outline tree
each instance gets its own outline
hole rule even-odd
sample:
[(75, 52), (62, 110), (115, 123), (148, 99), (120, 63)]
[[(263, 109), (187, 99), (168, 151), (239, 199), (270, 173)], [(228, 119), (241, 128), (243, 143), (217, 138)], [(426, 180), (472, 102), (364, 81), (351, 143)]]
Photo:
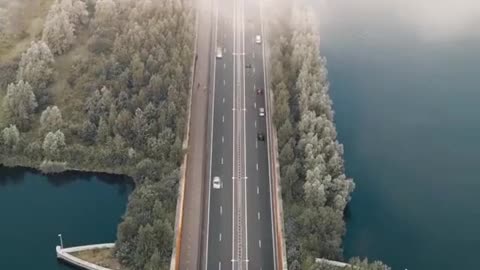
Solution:
[(293, 127), (289, 119), (287, 119), (280, 127), (278, 130), (277, 134), (278, 140), (278, 145), (279, 147), (283, 147), (292, 137), (294, 133)]
[(66, 145), (65, 142), (65, 138), (63, 133), (59, 130), (55, 131), (57, 132), (49, 132), (45, 137), (42, 147), (44, 151), (45, 155), (45, 157), (49, 160), (59, 160)]
[(72, 24), (69, 19), (68, 12), (61, 10), (57, 13), (50, 12), (45, 23), (43, 31), (42, 40), (47, 43), (51, 50), (55, 54), (62, 54), (66, 52), (73, 44), (75, 39), (74, 28)]
[(53, 55), (50, 50), (50, 49), (44, 41), (39, 41), (35, 42), (32, 42), (29, 49), (24, 53), (22, 55), (19, 65), (17, 76), (18, 81), (22, 80), (29, 83), (35, 91), (40, 91), (46, 88), (53, 80), (53, 69), (54, 59)]
[(15, 84), (9, 84), (7, 89), (7, 93), (4, 99), (4, 107), (7, 113), (16, 126), (22, 130), (26, 130), (30, 127), (31, 117), (34, 111), (38, 105), (35, 96), (29, 83), (21, 80)]
[(141, 60), (138, 54), (135, 54), (131, 62), (130, 69), (132, 70), (132, 74), (133, 84), (136, 87), (140, 87), (144, 85), (145, 75), (145, 69), (144, 64)]
[(5, 147), (9, 150), (11, 150), (15, 151), (19, 143), (20, 138), (20, 134), (16, 126), (14, 125), (10, 125), (10, 126), (3, 129), (2, 134), (3, 143)]
[(114, 1), (112, 0), (97, 0), (96, 3), (95, 8), (95, 12), (94, 23), (96, 27), (111, 27), (113, 22), (114, 18), (116, 18), (116, 5)]
[(130, 112), (126, 110), (122, 110), (119, 114), (117, 118), (115, 123), (116, 129), (116, 133), (119, 134), (128, 141), (132, 141), (132, 117)]
[(101, 144), (106, 142), (111, 136), (111, 130), (106, 120), (102, 117), (101, 116), (99, 123), (98, 129), (97, 131), (96, 142)]
[(62, 115), (60, 111), (57, 106), (48, 106), (42, 113), (40, 119), (41, 127), (43, 131), (52, 131), (57, 130), (61, 128), (63, 123)]
[(154, 247), (156, 246), (155, 241), (154, 229), (149, 223), (145, 226), (141, 226), (138, 232), (138, 236), (136, 248), (134, 256), (134, 264), (136, 267), (136, 269), (142, 269), (149, 261), (152, 255), (155, 250)]
[(69, 19), (72, 25), (76, 26), (82, 24), (87, 24), (88, 22), (88, 14), (87, 7), (84, 1), (80, 0), (61, 0), (60, 5), (62, 10), (65, 10), (68, 14)]
[(97, 134), (97, 127), (91, 121), (87, 120), (85, 120), (82, 125), (81, 134), (82, 139), (88, 144), (92, 144), (95, 142)]
[(285, 84), (284, 83), (280, 83), (276, 88), (275, 93), (276, 91), (275, 100), (275, 108), (273, 118), (274, 123), (277, 128), (279, 128), (288, 118), (290, 114), (289, 101), (289, 94)]
[(106, 117), (111, 107), (114, 103), (114, 99), (111, 92), (108, 88), (104, 86), (101, 90), (95, 90), (87, 100), (85, 103), (85, 109), (89, 118), (92, 123), (97, 124), (101, 117)]
[(157, 270), (161, 269), (162, 263), (162, 258), (157, 248), (156, 248), (153, 253), (145, 267), (146, 270)]
[(143, 112), (139, 107), (135, 112), (135, 116), (134, 116), (132, 129), (134, 134), (135, 134), (134, 144), (136, 148), (141, 149), (145, 146), (146, 141), (149, 130), (148, 129), (148, 124)]

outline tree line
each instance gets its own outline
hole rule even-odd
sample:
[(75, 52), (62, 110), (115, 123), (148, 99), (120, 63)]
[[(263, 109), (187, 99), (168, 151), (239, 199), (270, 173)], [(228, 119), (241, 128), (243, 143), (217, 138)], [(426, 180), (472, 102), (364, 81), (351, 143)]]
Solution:
[(350, 195), (355, 186), (353, 180), (345, 175), (342, 144), (338, 142), (336, 129), (334, 123), (334, 113), (329, 93), (329, 85), (327, 77), (326, 59), (320, 56), (319, 34), (312, 12), (296, 7), (271, 20), (270, 35), (271, 42), (270, 57), (271, 88), (273, 93), (274, 103), (273, 121), (277, 131), (284, 216), (287, 256), (290, 270), (309, 269), (332, 269), (315, 263), (315, 258), (342, 259), (342, 238), (345, 233), (344, 211), (350, 199)]
[(342, 260), (342, 238), (345, 234), (344, 213), (355, 185), (352, 179), (346, 177), (343, 156), (343, 146), (338, 142), (331, 99), (329, 95), (329, 84), (327, 76), (326, 59), (320, 55), (319, 34), (315, 17), (311, 10), (284, 3), (283, 7), (292, 7), (284, 9), (280, 8), (279, 13), (271, 17), (269, 33), (271, 42), (270, 51), (270, 71), (271, 77), (270, 86), (273, 92), (274, 106), (273, 122), (277, 132), (284, 216), (287, 258), (290, 270), (306, 269), (311, 270), (360, 269), (369, 270), (389, 270), (389, 267), (378, 261), (372, 263), (356, 258), (350, 260), (351, 267), (341, 268), (315, 262), (315, 258), (325, 258), (335, 260)]
[[(0, 86), (5, 93), (2, 103), (3, 117), (0, 141), (0, 161), (7, 165), (20, 165), (38, 168), (45, 172), (59, 172), (70, 169), (126, 174), (134, 178), (137, 187), (130, 196), (126, 214), (118, 228), (116, 256), (127, 269), (166, 269), (169, 265), (173, 244), (173, 231), (180, 165), (183, 153), (182, 144), (185, 130), (187, 101), (193, 52), (193, 13), (190, 1), (172, 0), (125, 0), (121, 1), (105, 0), (56, 0), (52, 5), (45, 22), (41, 39), (32, 42), (30, 48), (15, 62), (0, 65)], [(59, 72), (67, 74), (66, 83), (73, 99), (54, 103), (57, 93), (53, 91)], [(70, 58), (72, 63), (67, 72), (56, 70), (56, 60)], [(87, 36), (87, 40), (79, 45), (80, 35)], [(71, 52), (80, 47), (81, 55)]]

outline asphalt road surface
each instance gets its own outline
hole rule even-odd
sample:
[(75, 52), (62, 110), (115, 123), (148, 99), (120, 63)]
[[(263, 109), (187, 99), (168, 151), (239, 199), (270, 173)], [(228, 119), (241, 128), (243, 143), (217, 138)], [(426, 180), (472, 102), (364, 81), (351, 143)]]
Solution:
[[(214, 58), (217, 54), (217, 47), (222, 49), (222, 58), (216, 58), (212, 69), (214, 86), (212, 90), (210, 132), (210, 154), (207, 202), (206, 221), (206, 243), (204, 247), (205, 259), (204, 269), (257, 269), (266, 270), (275, 269), (272, 221), (271, 185), (268, 170), (268, 158), (266, 141), (258, 141), (258, 134), (263, 133), (266, 139), (266, 118), (259, 115), (260, 108), (265, 108), (265, 97), (263, 93), (258, 93), (257, 89), (266, 89), (265, 85), (262, 43), (256, 43), (255, 36), (261, 34), (261, 18), (260, 5), (257, 0), (214, 0), (214, 40), (217, 44), (212, 47)], [(212, 180), (215, 176), (220, 177), (222, 184), (220, 189), (213, 189)]]

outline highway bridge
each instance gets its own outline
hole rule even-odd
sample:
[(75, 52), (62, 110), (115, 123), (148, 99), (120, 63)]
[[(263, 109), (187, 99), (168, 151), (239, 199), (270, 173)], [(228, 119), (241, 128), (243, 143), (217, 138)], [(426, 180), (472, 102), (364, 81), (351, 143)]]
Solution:
[[(174, 269), (228, 269), (237, 270), (252, 269), (267, 270), (284, 269), (278, 266), (277, 244), (278, 238), (275, 215), (275, 183), (271, 176), (274, 167), (270, 158), (272, 146), (269, 105), (267, 99), (269, 94), (265, 74), (264, 40), (262, 20), (261, 3), (257, 0), (199, 0), (200, 5), (197, 15), (197, 61), (193, 86), (188, 160), (185, 181), (184, 193), (181, 201), (183, 209), (179, 232), (178, 253)], [(204, 95), (202, 89), (205, 89), (208, 107), (205, 114), (198, 108)], [(212, 182), (214, 178), (220, 178), (220, 184)]]

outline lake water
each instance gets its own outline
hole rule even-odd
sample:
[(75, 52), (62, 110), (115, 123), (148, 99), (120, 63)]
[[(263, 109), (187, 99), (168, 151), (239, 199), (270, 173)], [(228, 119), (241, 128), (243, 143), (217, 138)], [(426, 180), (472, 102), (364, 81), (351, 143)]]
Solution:
[(65, 247), (71, 246), (100, 243), (115, 241), (117, 224), (125, 210), (128, 196), (133, 187), (131, 182), (118, 176), (95, 176), (91, 174), (70, 173), (52, 177), (47, 177), (25, 169), (15, 169), (0, 167), (0, 269), (25, 270), (39, 269), (44, 270), (71, 270), (71, 267), (57, 261), (54, 247), (59, 244), (58, 234), (62, 233)]
[(478, 204), (480, 196), (480, 33), (475, 26), (480, 25), (471, 15), (478, 11), (478, 4), (461, 0), (454, 7), (429, 5), (432, 1), (418, 1), (418, 11), (411, 1), (378, 1), (374, 0), (358, 1), (335, 0), (315, 4), (321, 15), (321, 52), (327, 57), (331, 89), (340, 141), (344, 144), (347, 174), (355, 179), (356, 187), (347, 215), (347, 233), (344, 243), (346, 257), (359, 256), (382, 260), (396, 269), (423, 270), (480, 269), (476, 258), (480, 245), (480, 208)]

